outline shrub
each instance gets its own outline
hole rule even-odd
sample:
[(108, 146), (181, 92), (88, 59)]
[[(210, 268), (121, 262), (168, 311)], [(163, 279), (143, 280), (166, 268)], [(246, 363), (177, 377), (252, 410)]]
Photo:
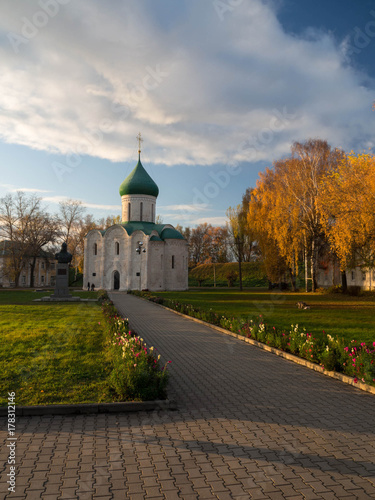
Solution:
[(109, 300), (108, 294), (106, 290), (104, 290), (100, 289), (98, 292), (97, 297), (100, 302), (104, 301), (105, 300)]
[(354, 286), (348, 286), (347, 289), (347, 294), (354, 296), (360, 296), (362, 291), (362, 290), (360, 286), (356, 286), (352, 285)]
[(329, 287), (328, 287), (326, 291), (327, 293), (332, 294), (342, 293), (343, 291), (342, 285), (333, 285)]
[(127, 334), (117, 336), (111, 347), (113, 369), (109, 378), (110, 384), (120, 399), (131, 400), (145, 400), (166, 399), (166, 388), (168, 380), (168, 373), (165, 366), (160, 370), (159, 363), (160, 355), (157, 359), (153, 355), (153, 348), (147, 349), (146, 345), (141, 338)]
[(147, 348), (146, 343), (130, 329), (128, 319), (120, 316), (111, 300), (105, 300), (102, 304), (102, 310), (106, 320), (107, 328), (107, 334), (108, 356), (112, 370), (108, 380), (118, 400), (140, 400), (144, 401), (158, 399), (165, 399), (168, 380), (167, 363), (164, 367), (160, 367), (160, 355), (155, 356), (153, 347)]
[(236, 280), (237, 280), (238, 276), (234, 271), (230, 271), (230, 272), (226, 274), (226, 278), (228, 283), (228, 287), (233, 287)]

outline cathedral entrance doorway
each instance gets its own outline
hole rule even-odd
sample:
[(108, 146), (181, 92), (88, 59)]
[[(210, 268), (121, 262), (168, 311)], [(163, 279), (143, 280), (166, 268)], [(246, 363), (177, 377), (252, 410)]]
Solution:
[(115, 271), (113, 275), (113, 289), (115, 290), (119, 290), (120, 286), (120, 275), (118, 271)]

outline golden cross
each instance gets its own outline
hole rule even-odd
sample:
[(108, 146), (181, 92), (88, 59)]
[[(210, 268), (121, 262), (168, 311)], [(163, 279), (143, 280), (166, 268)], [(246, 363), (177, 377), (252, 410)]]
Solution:
[(142, 136), (141, 138), (141, 134), (139, 131), (139, 133), (136, 138), (137, 138), (138, 142), (138, 148), (139, 146), (138, 152), (140, 155), (141, 151), (141, 144), (143, 141)]

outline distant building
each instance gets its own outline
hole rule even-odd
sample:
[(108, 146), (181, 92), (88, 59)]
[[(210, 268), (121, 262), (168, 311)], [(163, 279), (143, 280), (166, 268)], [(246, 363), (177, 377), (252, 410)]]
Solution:
[[(349, 287), (355, 286), (360, 287), (364, 290), (373, 290), (375, 287), (375, 269), (371, 269), (361, 268), (359, 265), (354, 268), (349, 268), (345, 270), (346, 275), (347, 285)], [(334, 285), (341, 285), (341, 273), (339, 265), (337, 261), (328, 260), (327, 262), (320, 263), (318, 269), (316, 278), (318, 287), (327, 288)]]
[(159, 191), (158, 187), (146, 171), (141, 163), (139, 150), (139, 159), (137, 165), (120, 186), (120, 193), (122, 204), (122, 223), (114, 225), (104, 231), (93, 229), (86, 235), (84, 257), (84, 289), (89, 283), (98, 288), (109, 290), (117, 290), (146, 289), (154, 291), (169, 290), (184, 290), (188, 288), (188, 245), (186, 239), (171, 224), (155, 224), (156, 201)]
[[(34, 282), (33, 287), (43, 287), (54, 286), (56, 273), (55, 268), (55, 258), (53, 254), (42, 250), (36, 259), (36, 263), (34, 271)], [(15, 285), (10, 276), (10, 251), (11, 241), (4, 240), (0, 242), (0, 287), (14, 287)], [(31, 257), (29, 257), (24, 259), (24, 263), (19, 280), (19, 287), (30, 287), (31, 279)]]

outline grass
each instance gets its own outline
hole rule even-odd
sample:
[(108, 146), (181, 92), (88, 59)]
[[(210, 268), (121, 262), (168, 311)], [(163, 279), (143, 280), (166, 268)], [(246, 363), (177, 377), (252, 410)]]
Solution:
[[(214, 283), (214, 267), (215, 269), (216, 285), (228, 287), (228, 282), (227, 275), (231, 273), (238, 276), (238, 272), (239, 268), (237, 263), (201, 264), (189, 271), (189, 286), (199, 286), (199, 280), (203, 280), (201, 284), (203, 286), (212, 286)], [(258, 262), (246, 262), (242, 264), (242, 278), (243, 286), (254, 287), (267, 286), (268, 282)], [(234, 281), (238, 287), (238, 278)]]
[[(231, 289), (195, 289), (184, 292), (157, 292), (158, 295), (206, 309), (211, 309), (218, 313), (227, 317), (234, 316), (256, 317), (263, 314), (264, 321), (270, 325), (283, 329), (289, 330), (291, 323), (306, 327), (307, 331), (312, 333), (324, 331), (333, 336), (338, 336), (348, 341), (353, 339), (366, 342), (375, 342), (375, 296), (370, 294), (358, 297), (339, 294), (321, 294), (282, 292), (274, 292), (255, 290), (245, 290), (241, 292)], [(311, 305), (311, 309), (305, 310), (299, 309), (295, 306), (298, 301), (303, 301)]]
[[(38, 292), (27, 290), (23, 290), (15, 289), (11, 290), (7, 289), (8, 290), (0, 290), (0, 304), (30, 304), (35, 299), (39, 299), (45, 296), (49, 296), (53, 293), (53, 289), (47, 289), (42, 292)], [(97, 292), (78, 291), (69, 292), (74, 296), (78, 296), (82, 298), (88, 298), (92, 299), (97, 298)]]
[[(108, 364), (103, 354), (103, 347), (105, 339), (104, 328), (98, 323), (103, 321), (101, 309), (96, 302), (82, 303), (36, 303), (31, 301), (47, 294), (18, 290), (16, 291), (0, 291), (0, 330), (2, 348), (0, 354), (0, 405), (6, 405), (8, 392), (15, 391), (17, 405), (108, 402), (112, 400), (106, 379), (108, 375)], [(97, 293), (77, 292), (79, 296), (94, 298)]]

